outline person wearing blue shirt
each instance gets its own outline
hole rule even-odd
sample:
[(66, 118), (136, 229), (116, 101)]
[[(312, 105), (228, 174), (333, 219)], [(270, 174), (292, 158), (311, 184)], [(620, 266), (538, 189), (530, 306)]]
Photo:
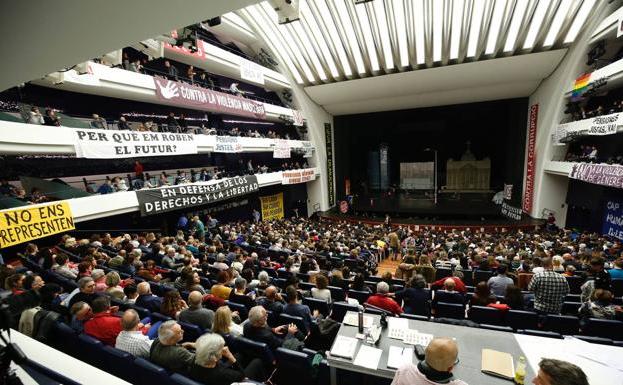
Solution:
[(611, 279), (623, 279), (623, 257), (620, 258), (614, 261), (614, 268), (607, 271), (610, 273)]
[[(309, 333), (311, 329), (312, 319), (312, 315), (310, 309), (307, 305), (303, 305), (298, 302), (298, 294), (296, 288), (293, 286), (289, 286), (286, 288), (286, 292), (288, 299), (288, 303), (284, 307), (282, 313), (302, 318), (306, 330), (301, 330), (302, 333), (305, 334)], [(318, 310), (314, 310), (314, 318), (318, 318)]]

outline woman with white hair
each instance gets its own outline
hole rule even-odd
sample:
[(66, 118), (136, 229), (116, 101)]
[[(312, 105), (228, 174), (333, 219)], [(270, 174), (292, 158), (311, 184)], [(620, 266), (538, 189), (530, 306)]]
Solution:
[[(266, 378), (263, 365), (260, 359), (256, 358), (251, 360), (245, 368), (229, 350), (225, 343), (224, 339), (218, 334), (212, 333), (202, 335), (195, 343), (196, 354), (194, 363), (191, 368), (190, 373), (191, 377), (200, 382), (213, 385), (229, 385), (232, 383), (242, 381), (247, 378), (257, 381), (264, 381)], [(222, 363), (221, 358), (227, 359), (227, 364)]]

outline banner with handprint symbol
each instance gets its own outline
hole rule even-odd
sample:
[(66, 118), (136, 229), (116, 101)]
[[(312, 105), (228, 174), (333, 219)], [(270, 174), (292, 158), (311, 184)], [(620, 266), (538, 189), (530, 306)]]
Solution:
[(266, 115), (264, 104), (259, 102), (242, 97), (208, 89), (182, 82), (169, 80), (165, 78), (156, 76), (154, 79), (156, 90), (156, 94), (159, 99), (173, 105), (184, 107), (204, 110), (214, 112), (218, 112), (232, 115), (248, 117), (260, 119), (265, 119)]

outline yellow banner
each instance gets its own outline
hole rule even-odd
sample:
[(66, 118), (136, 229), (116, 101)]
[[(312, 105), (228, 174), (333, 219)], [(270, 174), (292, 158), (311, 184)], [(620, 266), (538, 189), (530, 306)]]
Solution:
[(61, 201), (35, 207), (22, 207), (6, 211), (0, 212), (0, 248), (4, 248), (43, 237), (64, 232), (75, 229), (73, 217), (68, 202)]
[(262, 218), (264, 220), (282, 219), (284, 216), (283, 197), (283, 193), (273, 195), (260, 197), (261, 202)]

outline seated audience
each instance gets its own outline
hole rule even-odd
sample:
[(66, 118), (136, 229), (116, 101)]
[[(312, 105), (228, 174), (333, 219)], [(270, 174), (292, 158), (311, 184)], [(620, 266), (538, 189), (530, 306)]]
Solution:
[(248, 311), (252, 306), (256, 306), (255, 299), (254, 301), (255, 293), (250, 291), (248, 294), (245, 294), (246, 290), (247, 280), (241, 277), (237, 277), (235, 281), (235, 290), (231, 291), (229, 298), (230, 302), (238, 303), (244, 305)]
[(137, 289), (138, 295), (135, 300), (135, 305), (141, 307), (145, 308), (151, 312), (160, 312), (162, 304), (162, 298), (159, 297), (152, 294), (150, 284), (147, 282), (142, 282), (137, 285)]
[(169, 290), (165, 293), (160, 309), (160, 313), (169, 317), (177, 319), (180, 312), (188, 308), (188, 306), (182, 298), (180, 294), (177, 290)]
[(94, 281), (91, 277), (83, 277), (78, 280), (78, 292), (72, 296), (68, 303), (68, 307), (71, 307), (75, 303), (80, 301), (85, 302), (91, 306), (93, 301), (100, 296), (95, 291), (95, 287), (96, 285)]
[(602, 289), (596, 289), (593, 294), (592, 299), (582, 304), (579, 310), (580, 315), (586, 317), (609, 319), (623, 319), (623, 310), (621, 306), (612, 304), (613, 296), (610, 291)]
[(123, 300), (124, 294), (123, 288), (119, 285), (121, 281), (120, 277), (118, 273), (114, 271), (110, 271), (110, 272), (106, 274), (105, 279), (106, 288), (104, 292), (112, 298), (116, 299)]
[(400, 314), (404, 311), (397, 302), (393, 299), (389, 297), (389, 286), (386, 282), (382, 281), (377, 283), (377, 287), (376, 294), (369, 297), (366, 303), (382, 309), (395, 314)]
[(496, 276), (492, 276), (488, 281), (487, 284), (493, 295), (502, 297), (505, 296), (507, 286), (514, 284), (512, 279), (506, 275), (507, 269), (506, 265), (503, 264), (498, 267)]
[(445, 281), (449, 278), (453, 280), (455, 284), (455, 290), (463, 294), (467, 293), (466, 287), (462, 279), (463, 275), (463, 272), (459, 270), (454, 270), (452, 277), (442, 278), (436, 281), (431, 284), (431, 289), (437, 290), (443, 288)]
[(508, 305), (511, 309), (516, 310), (525, 310), (526, 305), (525, 300), (523, 294), (521, 290), (518, 286), (512, 285), (508, 285), (506, 289), (506, 295), (505, 293), (504, 303)]
[(267, 324), (267, 311), (261, 306), (256, 306), (250, 309), (248, 317), (248, 322), (244, 324), (243, 331), (244, 337), (248, 338), (255, 341), (265, 343), (274, 351), (283, 344), (286, 339), (295, 338), (298, 331), (298, 328), (294, 325), (282, 325), (271, 329)]
[(328, 283), (328, 278), (322, 274), (318, 274), (315, 279), (316, 279), (316, 287), (311, 289), (311, 294), (313, 298), (320, 299), (331, 303), (331, 290), (327, 289)]
[(486, 282), (482, 281), (477, 284), (474, 293), (471, 299), (470, 304), (472, 306), (486, 306), (490, 304), (496, 303), (497, 299), (494, 295), (491, 294), (489, 287)]
[[(195, 360), (190, 371), (190, 376), (194, 379), (206, 384), (217, 385), (229, 385), (235, 382), (241, 382), (247, 379), (262, 381), (266, 378), (263, 365), (260, 359), (254, 358), (244, 367), (225, 345), (224, 338), (217, 334), (205, 334), (196, 341), (196, 353)], [(226, 363), (222, 362), (225, 358)]]
[(189, 342), (179, 343), (183, 338), (184, 331), (176, 321), (171, 320), (162, 323), (158, 330), (158, 338), (153, 341), (150, 353), (150, 361), (168, 370), (177, 372), (188, 373), (189, 370), (195, 359), (195, 354), (187, 350), (195, 347), (195, 343)]
[[(306, 330), (300, 330), (304, 334), (311, 332), (312, 316), (309, 306), (301, 304), (298, 298), (298, 292), (294, 286), (288, 286), (286, 289), (286, 294), (288, 299), (288, 303), (284, 306), (282, 314), (287, 314), (292, 316), (301, 317), (305, 326)], [(316, 309), (314, 312), (314, 317), (318, 317), (318, 313)]]
[(213, 324), (212, 328), (212, 332), (224, 336), (229, 335), (238, 336), (242, 335), (243, 331), (242, 326), (241, 326), (233, 321), (231, 309), (227, 306), (221, 306), (215, 312)]
[(425, 349), (425, 359), (417, 364), (405, 364), (397, 370), (391, 385), (437, 385), (441, 384), (458, 385), (468, 385), (464, 382), (454, 378), (452, 371), (458, 362), (458, 348), (457, 344), (453, 339), (447, 338), (434, 338)]
[(275, 286), (269, 286), (264, 292), (264, 296), (257, 299), (257, 304), (263, 306), (266, 310), (271, 311), (274, 316), (278, 316), (283, 310), (285, 303), (281, 295)]
[(429, 257), (426, 255), (421, 255), (419, 259), (419, 264), (415, 268), (416, 273), (422, 275), (425, 279), (428, 284), (434, 282), (435, 274), (436, 274), (436, 270), (431, 263)]
[(129, 353), (137, 357), (149, 359), (151, 346), (153, 341), (148, 336), (144, 334), (142, 330), (144, 326), (140, 321), (138, 313), (133, 309), (127, 309), (124, 313), (121, 319), (121, 322), (123, 330), (118, 334), (115, 344), (115, 348)]
[(180, 312), (178, 319), (180, 321), (192, 324), (199, 326), (201, 330), (211, 329), (214, 318), (214, 313), (212, 310), (203, 308), (202, 301), (204, 296), (198, 291), (192, 291), (188, 297), (188, 308)]
[(366, 292), (371, 294), (373, 292), (372, 291), (369, 286), (368, 287), (365, 283), (365, 278), (364, 274), (360, 273), (357, 273), (354, 277), (349, 289), (353, 290)]
[(444, 282), (444, 289), (435, 291), (432, 302), (432, 308), (435, 309), (438, 302), (461, 304), (465, 306), (465, 296), (461, 293), (455, 290), (455, 282), (451, 277), (447, 277)]
[(80, 301), (73, 304), (70, 309), (70, 313), (71, 317), (70, 326), (72, 329), (78, 333), (84, 332), (84, 323), (92, 317), (93, 315), (91, 307), (87, 302)]
[(212, 294), (224, 300), (228, 300), (232, 291), (231, 287), (226, 286), (229, 280), (229, 274), (225, 271), (220, 271), (217, 275), (217, 283), (212, 286), (210, 290), (211, 294)]
[(426, 314), (430, 313), (431, 292), (429, 290), (425, 290), (426, 286), (426, 282), (423, 276), (417, 274), (409, 280), (405, 289), (396, 293), (396, 298), (403, 300), (403, 309), (406, 314)]
[(93, 316), (89, 320), (84, 323), (84, 332), (89, 335), (96, 338), (106, 345), (115, 346), (115, 342), (118, 335), (122, 330), (121, 322), (121, 318), (114, 314), (119, 309), (116, 307), (110, 307), (110, 299), (106, 296), (100, 296), (93, 300), (92, 306)]

